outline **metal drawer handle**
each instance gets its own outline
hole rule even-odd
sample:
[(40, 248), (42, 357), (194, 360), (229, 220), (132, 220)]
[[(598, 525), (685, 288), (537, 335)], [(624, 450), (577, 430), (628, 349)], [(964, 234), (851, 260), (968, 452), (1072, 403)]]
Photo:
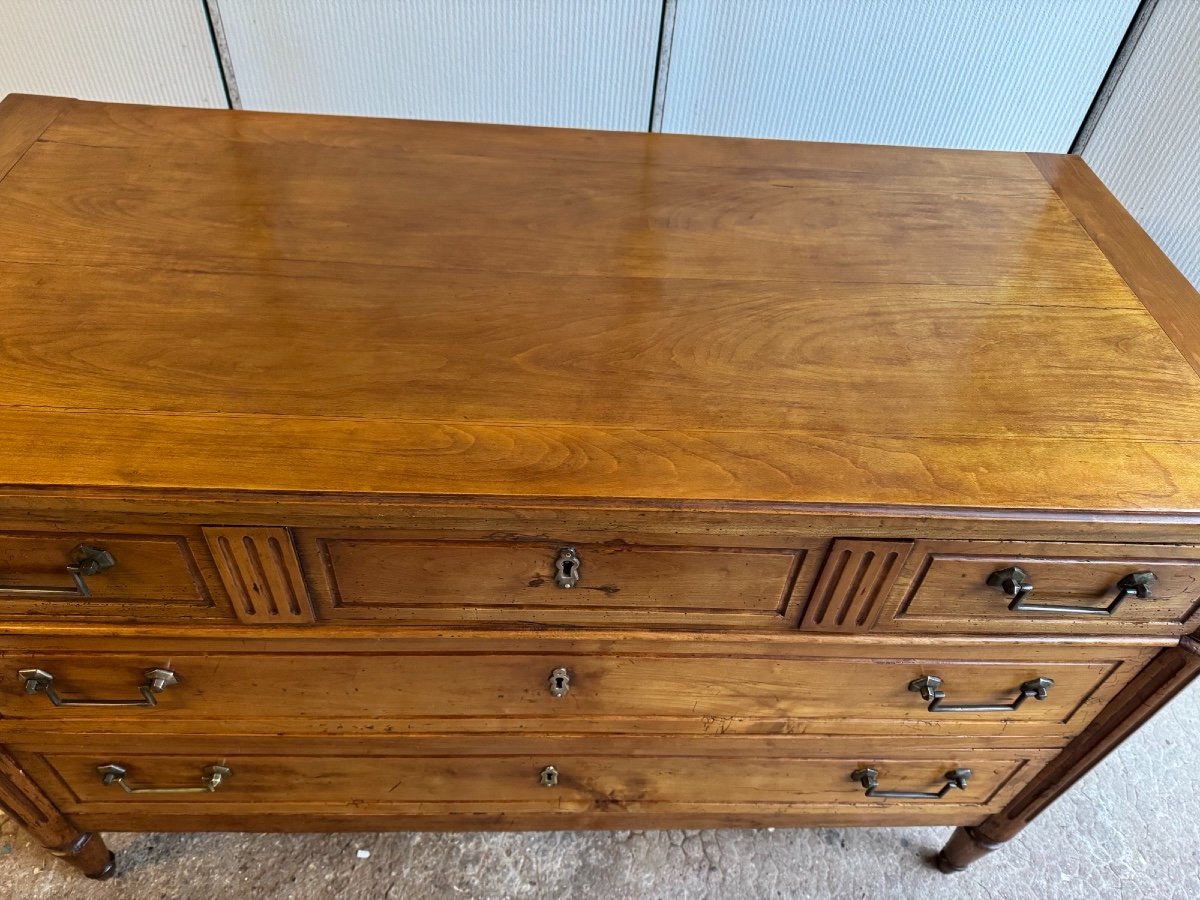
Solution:
[(1117, 594), (1107, 607), (1036, 604), (1026, 602), (1034, 588), (1027, 573), (1019, 567), (1014, 566), (993, 572), (987, 579), (987, 584), (998, 589), (1012, 600), (1007, 608), (1014, 611), (1041, 612), (1063, 614), (1113, 616), (1127, 598), (1149, 599), (1151, 595), (1150, 585), (1156, 580), (1156, 575), (1150, 571), (1133, 573), (1125, 576), (1116, 584)]
[(26, 693), (33, 694), (43, 691), (55, 707), (154, 707), (158, 704), (155, 695), (168, 687), (180, 683), (176, 673), (167, 669), (153, 669), (145, 672), (146, 684), (139, 686), (142, 699), (63, 699), (54, 686), (54, 676), (45, 670), (37, 669), (26, 669), (18, 671), (18, 677), (23, 679)]
[(972, 773), (970, 769), (963, 768), (951, 770), (944, 775), (946, 782), (939, 791), (933, 792), (903, 791), (882, 791), (878, 789), (878, 771), (872, 768), (854, 770), (850, 777), (861, 784), (865, 790), (865, 796), (877, 798), (900, 799), (942, 799), (953, 789), (965, 790)]
[(213, 792), (232, 774), (230, 768), (220, 765), (210, 765), (203, 769), (203, 780), (200, 785), (192, 786), (148, 787), (137, 787), (130, 784), (125, 779), (128, 770), (120, 764), (112, 763), (96, 767), (104, 785), (119, 785), (126, 794), (164, 794)]
[(91, 591), (85, 580), (86, 576), (95, 575), (115, 565), (116, 561), (112, 554), (104, 549), (81, 543), (70, 551), (71, 564), (65, 568), (74, 581), (74, 587), (68, 588), (37, 586), (0, 586), (0, 594), (33, 597), (60, 598), (86, 598), (91, 596)]
[(944, 704), (945, 692), (939, 689), (944, 681), (936, 675), (927, 675), (911, 681), (907, 689), (912, 692), (919, 692), (924, 700), (928, 701), (928, 711), (933, 712), (953, 713), (958, 712), (1008, 712), (1018, 710), (1027, 699), (1034, 698), (1040, 701), (1047, 699), (1049, 689), (1054, 683), (1051, 678), (1039, 677), (1022, 683), (1018, 688), (1019, 694), (1010, 704)]
[(550, 787), (557, 786), (559, 779), (559, 774), (557, 770), (552, 764), (543, 768), (539, 774), (539, 783), (544, 786)]
[(573, 588), (578, 583), (580, 575), (581, 561), (574, 547), (564, 547), (559, 551), (555, 561), (555, 581), (558, 586), (565, 589)]
[(549, 691), (552, 696), (556, 698), (560, 698), (565, 696), (569, 693), (570, 687), (570, 674), (568, 669), (564, 668), (556, 668), (551, 673), (549, 679)]

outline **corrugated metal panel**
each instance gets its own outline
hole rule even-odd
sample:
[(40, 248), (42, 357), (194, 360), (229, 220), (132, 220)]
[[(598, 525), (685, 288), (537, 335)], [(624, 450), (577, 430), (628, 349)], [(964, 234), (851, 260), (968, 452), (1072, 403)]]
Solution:
[(1083, 152), (1083, 157), (1192, 283), (1200, 287), (1200, 118), (1200, 4), (1194, 0), (1160, 0), (1157, 5)]
[(220, 9), (238, 88), (245, 108), (636, 130), (648, 128), (661, 8), (660, 0), (295, 0), (221, 0)]
[(1066, 152), (1070, 145), (1137, 6), (1137, 0), (865, 0), (678, 0), (662, 127), (664, 131), (886, 144)]
[(0, 0), (0, 96), (11, 92), (48, 94), (89, 99), (203, 107), (226, 106), (225, 96), (201, 0)]

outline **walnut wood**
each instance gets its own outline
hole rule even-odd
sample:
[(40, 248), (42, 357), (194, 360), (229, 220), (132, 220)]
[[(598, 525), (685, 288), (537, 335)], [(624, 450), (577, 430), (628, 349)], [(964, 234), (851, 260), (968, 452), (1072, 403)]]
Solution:
[[(1191, 424), (1200, 414), (1200, 380), (1026, 156), (816, 145), (405, 122), (358, 122), (218, 111), (178, 112), (72, 102), (0, 183), (1, 302), (12, 351), (1, 360), (0, 464), (9, 483), (54, 486), (629, 498), (1151, 511), (1200, 508), (1200, 452)], [(84, 413), (97, 424), (85, 441), (65, 441)]]
[[(997, 809), (1022, 786), (1047, 751), (962, 751), (918, 758), (888, 754), (812, 758), (745, 753), (736, 757), (692, 757), (668, 755), (615, 756), (598, 747), (582, 757), (562, 752), (549, 740), (539, 752), (514, 757), (487, 751), (490, 739), (464, 740), (460, 755), (447, 757), (405, 756), (358, 758), (348, 747), (337, 756), (291, 755), (284, 748), (259, 756), (241, 753), (231, 739), (224, 755), (212, 759), (192, 752), (153, 756), (132, 748), (118, 754), (81, 749), (42, 756), (39, 768), (47, 772), (46, 784), (61, 784), (64, 807), (72, 814), (118, 813), (124, 809), (220, 810), (232, 819), (273, 805), (320, 814), (358, 805), (374, 812), (452, 814), (456, 809), (471, 814), (556, 812), (567, 822), (572, 814), (609, 808), (652, 814), (670, 812), (761, 814), (796, 812), (837, 813), (837, 807), (852, 804), (875, 807), (886, 821), (889, 810), (923, 807), (941, 809), (947, 820), (962, 820)], [(945, 783), (944, 772), (958, 767), (972, 769), (967, 788), (944, 798), (901, 803), (864, 797), (862, 786), (848, 776), (865, 761), (878, 771), (882, 787), (916, 791), (935, 791)], [(96, 767), (112, 762), (120, 763), (135, 786), (184, 786), (200, 784), (204, 767), (218, 762), (232, 771), (215, 792), (139, 796), (102, 783)], [(558, 770), (558, 785), (542, 786), (538, 773), (549, 764)]]
[(236, 615), (243, 622), (253, 624), (302, 624), (315, 622), (315, 614), (307, 585), (289, 531), (283, 528), (250, 528), (206, 527), (203, 532)]
[(1081, 734), (1073, 740), (1031, 780), (1029, 784), (999, 812), (970, 828), (959, 828), (937, 857), (937, 865), (945, 872), (958, 871), (1010, 839), (1030, 823), (1049, 805), (1147, 721), (1200, 673), (1200, 645), (1190, 637), (1182, 637), (1177, 646), (1161, 651), (1144, 670), (1115, 697)]
[(899, 575), (914, 544), (908, 541), (872, 541), (853, 539), (833, 541), (803, 616), (802, 628), (807, 631), (851, 632), (872, 630), (880, 613), (880, 605)]
[[(969, 541), (918, 541), (902, 580), (886, 602), (879, 626), (920, 632), (1071, 633), (1188, 633), (1200, 626), (1200, 545), (1116, 545), (1097, 543)], [(1024, 569), (1035, 589), (1027, 602), (1099, 608), (1107, 607), (1117, 594), (1118, 582), (1127, 575), (1148, 571), (1156, 574), (1149, 599), (1128, 599), (1110, 616), (1091, 616), (1061, 612), (1032, 612), (1007, 609), (1012, 599), (986, 582), (991, 573), (1014, 566)]]
[(1200, 374), (1200, 320), (1195, 316), (1200, 294), (1187, 278), (1179, 271), (1080, 157), (1038, 153), (1029, 153), (1030, 158), (1088, 234), (1196, 371)]
[(26, 830), (50, 852), (72, 865), (89, 877), (101, 880), (109, 878), (115, 873), (115, 861), (100, 835), (79, 829), (74, 823), (67, 819), (53, 802), (8, 753), (0, 750), (0, 808)]
[(958, 807), (954, 813), (926, 803), (907, 808), (831, 806), (819, 811), (803, 806), (744, 812), (719, 811), (705, 812), (677, 806), (634, 813), (611, 809), (573, 812), (569, 815), (543, 811), (436, 814), (391, 812), (382, 814), (356, 806), (295, 815), (283, 807), (268, 813), (260, 806), (233, 817), (218, 811), (184, 811), (174, 807), (125, 806), (115, 811), (79, 814), (76, 819), (95, 831), (172, 832), (267, 832), (466, 831), (606, 830), (874, 826), (945, 826), (982, 818), (977, 807)]
[[(224, 591), (198, 529), (186, 527), (164, 528), (151, 526), (144, 529), (118, 527), (95, 530), (57, 530), (43, 526), (35, 529), (17, 527), (0, 531), (0, 619), (25, 618), (54, 621), (110, 619), (132, 621), (228, 620), (231, 615)], [(86, 579), (92, 595), (86, 598), (61, 597), (46, 599), (7, 593), (5, 587), (18, 585), (69, 588), (74, 587), (66, 567), (71, 564), (71, 550), (82, 542), (111, 552), (117, 562), (112, 567)]]
[[(32, 831), (93, 875), (113, 871), (103, 843), (78, 830), (649, 827), (936, 823), (960, 826), (940, 862), (957, 868), (1013, 834), (1193, 675), (1200, 580), (1200, 327), (1187, 308), (1199, 298), (1081, 162), (1058, 157), (157, 108), (14, 96), (0, 103), (0, 382), (0, 700), (10, 771), (0, 794)], [(1001, 563), (1023, 566), (1050, 602), (1097, 603), (1128, 570), (1156, 570), (1154, 600), (1127, 602), (1113, 618), (1016, 614), (980, 580)], [(5, 599), (3, 585), (62, 582), (64, 554), (84, 537), (118, 555), (89, 598)], [(950, 765), (977, 768), (976, 793), (937, 802), (868, 801), (843, 769), (878, 763), (887, 786), (933, 785)], [(205, 764), (232, 761), (236, 772), (217, 794), (138, 797), (98, 783), (94, 766), (125, 761), (143, 785), (194, 779)], [(63, 698), (139, 698), (149, 668), (177, 670), (152, 707), (61, 707), (25, 690), (18, 669), (50, 670)], [(997, 713), (931, 712), (909, 681), (939, 675), (947, 703), (1008, 704), (1029, 678), (1053, 677), (1049, 698)], [(552, 552), (570, 544), (584, 555), (579, 588), (551, 587)], [(526, 777), (556, 758), (565, 766), (558, 798)], [(550, 696), (550, 671), (570, 672), (567, 696)]]
[[(11, 732), (6, 728), (6, 746), (23, 761), (30, 776), (46, 770), (41, 757), (87, 752), (112, 757), (124, 755), (218, 757), (235, 752), (257, 757), (279, 756), (350, 757), (357, 759), (413, 757), (444, 758), (470, 756), (538, 756), (551, 750), (565, 758), (599, 754), (632, 758), (674, 756), (688, 759), (762, 757), (809, 759), (846, 758), (866, 764), (872, 759), (954, 759), (973, 753), (989, 758), (1048, 760), (1058, 753), (1058, 747), (1031, 748), (1019, 737), (995, 736), (983, 748), (977, 735), (945, 731), (909, 734), (723, 734), (715, 741), (712, 734), (675, 735), (648, 740), (645, 735), (493, 730), (483, 734), (426, 730), (410, 734), (378, 729), (370, 733), (346, 734), (329, 729), (318, 734), (276, 733), (202, 729), (176, 730), (146, 722), (137, 733), (104, 727), (69, 731), (48, 726), (30, 729), (15, 721)], [(61, 785), (47, 778), (45, 789), (66, 802)]]
[[(155, 647), (148, 639), (81, 643), (80, 649), (63, 652), (44, 639), (32, 652), (8, 646), (0, 654), (0, 666), (11, 673), (36, 667), (52, 673), (63, 696), (134, 697), (146, 669), (170, 667), (181, 682), (160, 694), (155, 708), (55, 708), (44, 696), (28, 695), (16, 677), (0, 693), (0, 711), (6, 722), (121, 731), (161, 728), (207, 731), (277, 729), (280, 733), (365, 732), (508, 732), (520, 727), (553, 733), (728, 734), (761, 733), (1022, 735), (1026, 747), (1056, 746), (1078, 732), (1142, 666), (1150, 653), (1141, 647), (1024, 643), (1009, 647), (911, 639), (891, 647), (832, 639), (821, 645), (798, 639), (736, 647), (720, 641), (707, 646), (695, 637), (639, 639), (631, 634), (613, 640), (442, 636), (432, 647), (426, 639), (346, 641), (273, 642), (269, 655), (242, 643), (224, 651), (215, 642), (174, 639)], [(1008, 703), (1016, 697), (1022, 682), (1048, 676), (1056, 682), (1045, 701), (1027, 703), (1011, 714), (931, 713), (909, 682), (929, 673), (941, 677), (951, 702)], [(549, 675), (557, 668), (568, 668), (571, 691), (560, 699), (549, 694)]]
[[(819, 557), (820, 542), (793, 540), (789, 549), (688, 546), (657, 546), (628, 543), (592, 544), (563, 535), (553, 542), (515, 534), (498, 541), (494, 535), (466, 542), (460, 534), (441, 533), (428, 539), (414, 539), (412, 532), (359, 530), (297, 532), (306, 569), (311, 572), (322, 620), (334, 621), (381, 622), (544, 622), (563, 625), (617, 623), (794, 628)], [(581, 560), (581, 579), (573, 588), (563, 589), (555, 581), (554, 562), (560, 549), (571, 545)]]
[(40, 97), (10, 94), (0, 102), (0, 120), (4, 127), (0, 129), (0, 180), (18, 162), (46, 129), (73, 102), (60, 98)]

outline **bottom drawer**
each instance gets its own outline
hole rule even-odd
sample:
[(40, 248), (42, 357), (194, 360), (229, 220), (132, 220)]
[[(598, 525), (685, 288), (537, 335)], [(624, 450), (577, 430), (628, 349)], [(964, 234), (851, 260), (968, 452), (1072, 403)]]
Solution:
[[(342, 753), (309, 754), (287, 746), (218, 753), (218, 740), (209, 737), (206, 748), (185, 752), (77, 748), (18, 754), (23, 765), (68, 812), (101, 815), (107, 828), (121, 830), (123, 815), (148, 815), (152, 821), (127, 827), (168, 827), (170, 817), (202, 818), (208, 827), (259, 829), (244, 818), (306, 814), (415, 817), (399, 827), (422, 827), (421, 818), (499, 816), (511, 827), (604, 827), (603, 815), (626, 814), (613, 827), (622, 827), (631, 817), (698, 816), (709, 822), (728, 815), (766, 824), (773, 816), (859, 814), (867, 821), (967, 821), (998, 808), (1031, 777), (1052, 751), (950, 749), (906, 752), (893, 747), (876, 755), (815, 755), (821, 746), (807, 741), (787, 752), (787, 743), (743, 740), (731, 745), (721, 740), (622, 744), (619, 738), (586, 753), (577, 743), (543, 739), (540, 751), (505, 752), (504, 739), (462, 741), (454, 754), (427, 755), (420, 739), (406, 749), (359, 755), (348, 745)], [(228, 817), (228, 824), (213, 824), (213, 817)], [(230, 738), (230, 749), (244, 742)]]

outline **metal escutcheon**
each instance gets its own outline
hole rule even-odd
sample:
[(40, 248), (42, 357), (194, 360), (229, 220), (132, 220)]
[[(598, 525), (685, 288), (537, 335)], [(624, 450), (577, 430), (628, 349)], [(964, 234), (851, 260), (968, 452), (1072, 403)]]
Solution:
[(552, 764), (542, 769), (539, 775), (539, 783), (544, 786), (552, 787), (557, 785), (559, 780), (559, 774), (557, 770)]
[(580, 577), (581, 560), (574, 547), (564, 547), (559, 551), (555, 561), (555, 583), (561, 588), (568, 589), (576, 586)]
[(569, 670), (565, 668), (556, 668), (551, 673), (549, 677), (549, 691), (552, 696), (556, 698), (560, 698), (565, 696), (569, 693), (570, 687), (570, 677)]

